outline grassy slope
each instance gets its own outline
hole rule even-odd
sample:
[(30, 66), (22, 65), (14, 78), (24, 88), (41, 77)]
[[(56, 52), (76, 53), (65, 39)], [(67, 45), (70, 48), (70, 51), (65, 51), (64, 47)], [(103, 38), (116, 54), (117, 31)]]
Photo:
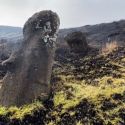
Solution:
[(53, 70), (52, 80), (53, 88), (54, 92), (50, 98), (50, 99), (43, 103), (37, 101), (30, 105), (19, 108), (13, 107), (7, 109), (3, 107), (0, 108), (0, 119), (1, 123), (5, 123), (5, 125), (10, 122), (10, 125), (69, 125), (125, 125), (125, 48), (119, 48), (118, 50), (108, 55), (104, 56), (98, 55), (98, 51), (91, 52), (85, 56), (71, 55), (67, 54), (63, 55), (58, 54), (56, 60), (58, 64)]

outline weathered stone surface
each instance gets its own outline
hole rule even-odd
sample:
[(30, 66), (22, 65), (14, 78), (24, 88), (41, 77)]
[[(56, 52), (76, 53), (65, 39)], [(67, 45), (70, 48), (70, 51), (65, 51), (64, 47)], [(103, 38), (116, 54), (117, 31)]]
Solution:
[(65, 38), (65, 39), (67, 42), (71, 50), (71, 52), (78, 53), (82, 53), (87, 51), (88, 50), (88, 46), (87, 41), (85, 36), (82, 32), (78, 31), (79, 32), (73, 32), (68, 34)]
[(13, 53), (8, 60), (7, 60), (3, 62), (2, 63), (3, 66), (7, 67), (8, 71), (6, 75), (3, 80), (3, 84), (0, 91), (0, 104), (5, 106), (9, 106), (13, 105), (20, 106), (27, 103), (31, 103), (34, 99), (39, 98), (42, 100), (48, 99), (47, 98), (50, 92), (50, 81), (51, 73), (53, 62), (53, 58), (55, 50), (55, 44), (59, 26), (60, 23), (59, 18), (57, 14), (51, 11), (42, 11), (40, 12), (35, 14), (30, 18), (28, 20), (25, 24), (23, 29), (24, 39), (22, 46), (18, 51)]

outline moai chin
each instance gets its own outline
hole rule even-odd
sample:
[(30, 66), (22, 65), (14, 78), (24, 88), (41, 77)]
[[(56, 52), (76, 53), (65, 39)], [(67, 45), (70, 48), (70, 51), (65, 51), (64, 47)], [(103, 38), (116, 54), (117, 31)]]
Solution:
[(24, 104), (31, 103), (33, 100), (38, 98), (44, 101), (48, 98), (50, 91), (51, 86), (50, 83), (51, 74), (54, 57), (56, 40), (60, 22), (57, 14), (51, 11), (42, 11), (40, 12), (35, 14), (30, 18), (28, 20), (25, 24), (23, 30), (24, 39), (21, 47), (18, 51), (13, 53), (10, 57), (10, 58), (1, 63), (3, 64), (2, 65), (6, 67), (8, 71), (6, 75), (3, 79), (3, 83), (0, 92), (0, 104), (4, 106), (21, 106)]

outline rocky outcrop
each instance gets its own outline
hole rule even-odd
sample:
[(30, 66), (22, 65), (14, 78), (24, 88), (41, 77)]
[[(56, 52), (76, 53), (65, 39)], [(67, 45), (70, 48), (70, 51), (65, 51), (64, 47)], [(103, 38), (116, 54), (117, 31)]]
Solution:
[(7, 68), (8, 71), (5, 77), (4, 77), (2, 86), (0, 92), (0, 104), (4, 106), (9, 106), (13, 105), (20, 106), (27, 103), (31, 103), (33, 100), (38, 98), (44, 101), (45, 100), (47, 99), (50, 92), (50, 80), (54, 54), (57, 35), (60, 22), (57, 14), (51, 11), (42, 11), (40, 12), (35, 14), (30, 18), (28, 20), (25, 24), (23, 29), (24, 39), (22, 45), (19, 50), (13, 53), (10, 57), (10, 58), (1, 63), (3, 64), (2, 65)]
[(65, 39), (67, 42), (71, 50), (71, 52), (78, 53), (83, 53), (87, 52), (88, 48), (87, 40), (86, 39), (85, 35), (81, 32), (71, 32), (73, 33), (69, 33), (65, 38)]

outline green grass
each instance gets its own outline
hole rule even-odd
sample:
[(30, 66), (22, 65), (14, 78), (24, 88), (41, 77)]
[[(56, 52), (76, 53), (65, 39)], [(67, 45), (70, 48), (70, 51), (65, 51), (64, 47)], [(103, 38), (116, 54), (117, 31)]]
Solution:
[(42, 108), (44, 108), (41, 102), (37, 101), (33, 103), (28, 105), (25, 105), (19, 108), (15, 106), (16, 107), (12, 107), (6, 108), (8, 107), (2, 107), (1, 105), (0, 110), (0, 115), (3, 116), (7, 115), (8, 113), (12, 115), (9, 116), (10, 119), (18, 119), (22, 120), (26, 115), (33, 115), (33, 112), (38, 110)]
[[(118, 122), (123, 122), (123, 120), (119, 115), (121, 109), (125, 109), (125, 101), (120, 99), (114, 99), (113, 96), (114, 94), (120, 95), (125, 98), (124, 95), (125, 97), (125, 66), (122, 65), (117, 62), (110, 61), (109, 63), (114, 66), (117, 66), (118, 68), (117, 70), (113, 70), (110, 72), (118, 74), (118, 73), (122, 76), (120, 77), (114, 77), (111, 75), (106, 75), (102, 77), (99, 77), (90, 82), (92, 83), (90, 84), (85, 80), (80, 81), (75, 79), (73, 75), (72, 74), (70, 75), (64, 76), (66, 75), (57, 75), (62, 79), (63, 83), (63, 89), (60, 89), (60, 91), (57, 91), (54, 96), (54, 104), (55, 108), (59, 108), (57, 107), (62, 106), (61, 114), (68, 112), (70, 113), (71, 116), (74, 116), (76, 112), (72, 111), (71, 110), (71, 114), (69, 111), (74, 108), (81, 103), (83, 99), (87, 99), (89, 103), (94, 105), (94, 110), (96, 111), (96, 115), (95, 119), (99, 119), (103, 120), (103, 124), (106, 125), (110, 124), (113, 125), (117, 125), (120, 123)], [(112, 107), (108, 108), (108, 105), (104, 105), (106, 99), (109, 104)], [(80, 121), (75, 124), (79, 124), (78, 125), (84, 124), (84, 123)], [(88, 125), (90, 123), (91, 125), (91, 120), (93, 119), (89, 119), (88, 121)], [(101, 108), (105, 106), (106, 109), (104, 110)], [(88, 73), (93, 72), (95, 72), (92, 70)], [(124, 61), (124, 59), (120, 59), (123, 61)]]
[[(114, 125), (118, 124), (118, 123), (121, 119), (120, 117), (116, 117), (113, 119), (110, 118), (118, 113), (121, 108), (125, 108), (125, 103), (120, 100), (116, 100), (112, 99), (112, 95), (114, 94), (118, 94), (123, 95), (123, 94), (125, 91), (125, 79), (121, 78), (106, 77), (102, 77), (104, 78), (97, 79), (98, 83), (98, 85), (94, 86), (93, 85), (89, 85), (84, 81), (80, 82), (76, 81), (71, 81), (69, 82), (65, 81), (64, 86), (65, 88), (69, 87), (68, 92), (62, 91), (57, 92), (54, 96), (54, 103), (55, 107), (59, 107), (57, 106), (62, 105), (62, 109), (61, 113), (64, 114), (62, 113), (68, 112), (69, 109), (74, 108), (84, 99), (87, 99), (90, 103), (94, 104), (95, 108), (95, 109), (98, 113), (97, 112), (98, 117), (99, 117), (105, 121), (105, 124), (108, 124), (109, 122), (109, 121)], [(109, 99), (110, 101), (110, 103), (117, 105), (115, 108), (111, 108), (111, 109), (104, 112), (101, 108), (102, 107), (102, 103), (104, 99)], [(70, 98), (68, 98), (69, 94), (72, 95)], [(64, 76), (63, 79), (64, 81)], [(73, 114), (75, 114), (74, 112)], [(79, 122), (78, 124), (80, 124)]]

